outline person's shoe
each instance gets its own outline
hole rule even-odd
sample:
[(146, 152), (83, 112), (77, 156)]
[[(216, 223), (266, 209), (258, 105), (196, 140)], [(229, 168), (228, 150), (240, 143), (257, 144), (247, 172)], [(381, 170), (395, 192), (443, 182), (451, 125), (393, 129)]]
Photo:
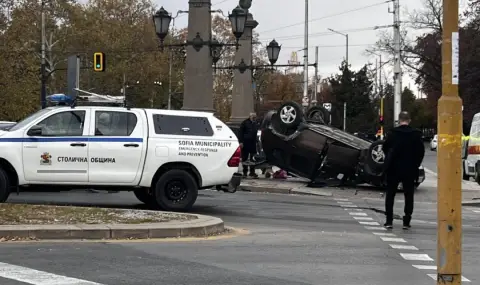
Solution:
[(386, 222), (384, 225), (385, 228), (388, 229), (393, 229), (393, 227), (392, 223), (390, 223)]
[(403, 220), (403, 229), (406, 230), (410, 229), (411, 227), (410, 222), (411, 218), (409, 217), (405, 217), (404, 215)]
[(258, 175), (255, 173), (251, 173), (250, 172), (249, 177), (254, 178), (258, 178)]
[(243, 173), (243, 178), (247, 178), (248, 177), (247, 173)]

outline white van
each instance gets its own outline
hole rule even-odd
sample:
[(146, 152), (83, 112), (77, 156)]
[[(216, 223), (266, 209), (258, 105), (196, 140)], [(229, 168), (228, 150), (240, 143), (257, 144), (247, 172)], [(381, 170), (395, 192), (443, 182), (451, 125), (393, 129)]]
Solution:
[(466, 137), (462, 137), (462, 151), (463, 179), (468, 180), (472, 177), (474, 177), (475, 181), (480, 184), (480, 113), (476, 113), (473, 118), (470, 131), (470, 135)]

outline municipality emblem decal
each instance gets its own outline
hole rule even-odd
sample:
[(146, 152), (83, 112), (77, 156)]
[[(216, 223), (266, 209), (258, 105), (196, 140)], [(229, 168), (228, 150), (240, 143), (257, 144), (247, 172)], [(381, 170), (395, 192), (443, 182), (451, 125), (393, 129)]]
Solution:
[(41, 158), (40, 164), (43, 165), (51, 165), (52, 162), (51, 161), (52, 156), (47, 152), (44, 153), (40, 156)]

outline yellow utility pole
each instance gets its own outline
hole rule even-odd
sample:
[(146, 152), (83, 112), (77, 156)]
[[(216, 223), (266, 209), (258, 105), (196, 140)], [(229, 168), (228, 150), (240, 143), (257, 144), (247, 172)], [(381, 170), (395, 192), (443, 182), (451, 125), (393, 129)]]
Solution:
[(438, 177), (437, 228), (437, 285), (461, 285), (462, 239), (462, 186), (461, 148), (462, 126), (462, 101), (458, 94), (459, 56), (458, 49), (459, 45), (458, 22), (459, 0), (443, 0), (443, 28), (442, 51), (442, 95), (438, 102)]

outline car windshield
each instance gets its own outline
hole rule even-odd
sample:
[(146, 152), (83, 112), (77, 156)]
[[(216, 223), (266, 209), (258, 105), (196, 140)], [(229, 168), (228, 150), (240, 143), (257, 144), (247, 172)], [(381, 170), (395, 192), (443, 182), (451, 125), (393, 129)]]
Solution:
[(32, 114), (26, 118), (16, 124), (7, 130), (8, 131), (15, 131), (20, 129), (29, 124), (33, 121), (40, 117), (46, 113), (50, 111), (50, 109), (42, 109), (37, 112)]

